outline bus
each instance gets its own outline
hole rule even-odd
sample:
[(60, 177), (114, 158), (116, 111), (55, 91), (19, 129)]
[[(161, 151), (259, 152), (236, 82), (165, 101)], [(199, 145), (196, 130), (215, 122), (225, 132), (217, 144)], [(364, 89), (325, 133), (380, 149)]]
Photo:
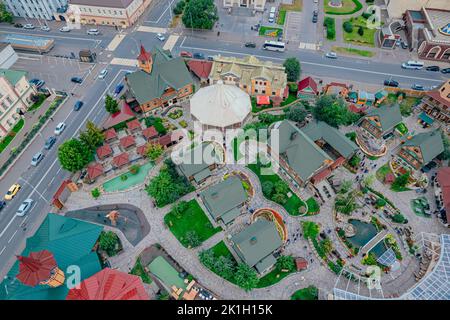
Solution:
[(263, 49), (267, 50), (284, 52), (285, 50), (285, 44), (284, 42), (272, 41), (265, 41), (264, 46), (263, 44)]
[(420, 61), (414, 61), (410, 60), (412, 61), (408, 61), (402, 64), (402, 68), (407, 69), (415, 69), (419, 70), (423, 68), (424, 67), (424, 63)]

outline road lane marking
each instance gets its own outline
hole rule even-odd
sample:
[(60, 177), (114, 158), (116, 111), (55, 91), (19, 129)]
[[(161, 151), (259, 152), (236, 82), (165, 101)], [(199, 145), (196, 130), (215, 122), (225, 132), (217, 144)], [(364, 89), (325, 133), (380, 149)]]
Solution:
[(119, 65), (132, 67), (136, 67), (137, 65), (137, 60), (135, 59), (117, 58), (113, 58), (110, 64), (113, 65)]
[[(126, 34), (117, 34), (113, 39), (108, 45), (106, 48), (107, 51), (115, 51), (120, 44), (126, 36)], [(98, 44), (97, 45), (98, 47)]]
[(165, 28), (155, 27), (141, 26), (137, 28), (137, 31), (141, 32), (156, 33), (166, 33), (167, 31), (167, 29)]
[(10, 238), (7, 243), (9, 244), (17, 233), (18, 232), (18, 228)]
[(176, 0), (171, 0), (173, 1), (170, 1), (168, 6), (161, 14), (157, 21), (151, 20), (152, 21), (148, 20), (150, 21), (144, 21), (144, 23), (159, 23), (160, 21), (167, 11), (168, 10), (173, 10), (171, 6), (172, 6), (175, 1)]
[(95, 39), (78, 38), (74, 37), (70, 37), (58, 36), (50, 34), (38, 34), (32, 33), (34, 34), (29, 34), (18, 32), (12, 32), (4, 31), (0, 31), (0, 33), (24, 35), (28, 35), (45, 38), (54, 38), (74, 40), (89, 41), (95, 41), (93, 42), (100, 41)]
[(1, 251), (0, 250), (0, 255), (2, 255), (6, 248), (6, 247), (5, 245)]
[[(426, 78), (409, 76), (397, 74), (393, 74), (375, 71), (346, 67), (330, 65), (327, 64), (310, 62), (301, 59), (301, 64), (338, 69), (343, 70), (374, 74), (401, 78), (410, 79), (430, 81), (435, 82), (442, 83), (444, 80), (439, 80)], [(195, 50), (200, 50), (212, 52), (233, 54), (235, 55), (248, 56), (248, 53), (242, 53), (230, 51), (203, 48), (184, 46), (184, 39), (183, 42), (180, 46), (180, 48)], [(284, 58), (280, 58), (261, 55), (252, 54), (253, 56), (261, 58), (268, 59), (283, 61), (286, 59)]]
[(19, 177), (19, 180), (21, 180), (26, 184), (32, 188), (32, 190), (34, 190), (45, 202), (46, 200), (44, 196), (43, 198), (43, 195), (39, 192), (37, 190), (36, 191), (34, 186), (33, 188), (33, 185), (28, 182), (28, 181), (21, 177)]

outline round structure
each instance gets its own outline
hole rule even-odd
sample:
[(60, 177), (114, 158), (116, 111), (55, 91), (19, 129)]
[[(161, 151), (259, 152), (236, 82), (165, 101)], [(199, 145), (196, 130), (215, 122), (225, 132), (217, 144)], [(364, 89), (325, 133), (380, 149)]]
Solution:
[(251, 101), (249, 95), (235, 86), (223, 84), (220, 80), (218, 83), (207, 87), (202, 88), (190, 99), (191, 113), (194, 120), (198, 120), (202, 125), (204, 129), (218, 129), (223, 131), (228, 128), (238, 128), (242, 126), (248, 118), (251, 112)]

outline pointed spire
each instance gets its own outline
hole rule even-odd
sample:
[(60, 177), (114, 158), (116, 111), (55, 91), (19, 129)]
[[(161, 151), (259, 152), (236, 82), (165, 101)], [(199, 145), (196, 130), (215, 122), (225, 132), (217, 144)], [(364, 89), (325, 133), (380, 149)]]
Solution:
[(43, 250), (38, 252), (31, 252), (28, 257), (24, 256), (17, 256), (19, 263), (19, 273), (15, 276), (24, 284), (30, 286), (35, 286), (42, 282), (49, 280), (51, 276), (53, 271), (57, 268), (57, 264), (52, 253), (46, 250)]

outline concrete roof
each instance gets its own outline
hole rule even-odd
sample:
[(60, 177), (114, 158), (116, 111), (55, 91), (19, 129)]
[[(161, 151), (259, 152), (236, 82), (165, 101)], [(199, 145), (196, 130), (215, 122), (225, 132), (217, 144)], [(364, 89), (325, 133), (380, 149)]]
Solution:
[(274, 223), (265, 219), (260, 218), (242, 231), (232, 236), (231, 240), (234, 244), (233, 247), (236, 252), (243, 261), (252, 267), (256, 265), (282, 246), (283, 243), (279, 233)]

